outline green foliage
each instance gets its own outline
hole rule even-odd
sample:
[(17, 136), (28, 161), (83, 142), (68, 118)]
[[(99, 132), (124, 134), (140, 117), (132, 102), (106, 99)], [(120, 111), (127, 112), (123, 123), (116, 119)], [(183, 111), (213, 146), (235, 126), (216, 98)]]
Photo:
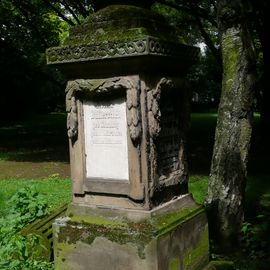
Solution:
[(217, 108), (219, 103), (220, 95), (221, 91), (222, 69), (217, 63), (216, 60), (209, 50), (206, 50), (205, 55), (202, 56), (200, 62), (192, 68), (188, 75), (191, 85), (193, 93), (198, 95), (198, 101), (194, 95), (192, 101), (193, 101), (192, 106), (193, 111), (198, 110), (213, 108)]
[(14, 233), (21, 229), (27, 224), (33, 221), (37, 218), (40, 218), (48, 214), (48, 206), (44, 196), (37, 192), (35, 188), (31, 187), (25, 187), (18, 190), (12, 197), (8, 203), (9, 209), (9, 214), (4, 218), (0, 219), (1, 226), (0, 231), (0, 242), (8, 244), (7, 237), (11, 238)]
[[(13, 270), (22, 270), (20, 269), (29, 270), (47, 270), (53, 269), (52, 263), (47, 262), (40, 259), (36, 259), (36, 250), (40, 250), (40, 240), (38, 236), (33, 234), (28, 236), (29, 237), (22, 236), (18, 234), (14, 234), (12, 237), (8, 238), (9, 242), (3, 247), (2, 245), (0, 248), (0, 257), (1, 255), (0, 264), (0, 269)], [(44, 248), (46, 247), (41, 247)]]
[(20, 225), (18, 225), (23, 227), (23, 226), (28, 223), (33, 221), (37, 218), (40, 218), (48, 214), (48, 205), (44, 195), (39, 194), (36, 189), (30, 186), (29, 186), (22, 189), (18, 190), (16, 194), (11, 198), (10, 203), (13, 206), (11, 210), (11, 214), (13, 214), (19, 217), (20, 219)]
[[(48, 212), (48, 205), (44, 196), (39, 193), (32, 187), (26, 187), (21, 189), (9, 200), (10, 212), (5, 218), (0, 218), (0, 269), (18, 270), (22, 269), (37, 270), (53, 269), (51, 263), (42, 261), (42, 257), (38, 258), (36, 253), (40, 248), (41, 242), (39, 236), (33, 234), (28, 236), (23, 236), (18, 233), (24, 226), (38, 218), (46, 216)], [(46, 249), (46, 247), (42, 246), (41, 247), (42, 248)]]
[[(31, 180), (24, 180), (20, 179), (20, 180), (15, 179), (7, 180), (0, 180), (0, 217), (6, 215), (10, 210), (10, 203), (7, 204), (6, 201), (17, 192), (18, 189), (24, 190), (30, 187), (42, 194), (43, 194), (43, 201), (45, 196), (48, 203), (48, 207), (49, 213), (56, 209), (60, 207), (64, 204), (69, 203), (71, 199), (71, 182), (69, 179), (65, 180), (57, 178), (56, 174), (50, 177), (55, 179)], [(22, 198), (18, 198), (15, 200), (22, 200)], [(25, 206), (20, 206), (20, 208), (25, 208)], [(39, 197), (42, 195), (38, 195)]]
[(59, 72), (50, 67), (46, 66), (45, 51), (47, 47), (59, 45), (62, 37), (67, 30), (62, 21), (40, 0), (21, 1), (15, 0), (1, 0), (0, 5), (0, 73), (3, 79), (2, 84), (8, 86), (9, 91), (3, 91), (0, 105), (3, 110), (8, 110), (8, 105), (11, 99), (15, 108), (6, 116), (11, 118), (16, 114), (21, 117), (26, 113), (34, 111), (49, 111), (53, 110), (64, 101), (63, 93), (64, 83)]
[(261, 208), (260, 214), (256, 216), (256, 219), (252, 223), (248, 222), (244, 222), (242, 229), (242, 240), (243, 250), (248, 256), (254, 260), (258, 260), (260, 261), (268, 257), (270, 253), (270, 241), (269, 237), (270, 227), (270, 193), (268, 194), (264, 194), (261, 198), (260, 202)]

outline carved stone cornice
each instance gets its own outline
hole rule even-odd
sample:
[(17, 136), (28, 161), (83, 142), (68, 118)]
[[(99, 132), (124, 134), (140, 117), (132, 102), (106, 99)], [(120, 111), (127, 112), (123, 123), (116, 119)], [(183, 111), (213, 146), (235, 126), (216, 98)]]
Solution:
[(71, 45), (59, 47), (52, 47), (47, 50), (47, 64), (60, 64), (91, 61), (96, 60), (119, 58), (134, 56), (143, 56), (147, 55), (154, 56), (164, 56), (177, 58), (183, 61), (188, 61), (189, 63), (198, 61), (199, 55), (199, 50), (198, 48), (174, 42), (167, 41), (157, 38), (148, 36), (144, 38), (123, 42), (105, 42), (97, 44), (89, 44)]

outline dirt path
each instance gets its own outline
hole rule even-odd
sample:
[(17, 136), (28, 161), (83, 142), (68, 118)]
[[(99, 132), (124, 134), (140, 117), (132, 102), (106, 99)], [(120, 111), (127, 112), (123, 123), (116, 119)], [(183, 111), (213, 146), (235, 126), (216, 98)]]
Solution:
[(0, 179), (41, 179), (51, 177), (70, 178), (70, 167), (68, 163), (62, 162), (31, 162), (9, 161), (0, 161)]

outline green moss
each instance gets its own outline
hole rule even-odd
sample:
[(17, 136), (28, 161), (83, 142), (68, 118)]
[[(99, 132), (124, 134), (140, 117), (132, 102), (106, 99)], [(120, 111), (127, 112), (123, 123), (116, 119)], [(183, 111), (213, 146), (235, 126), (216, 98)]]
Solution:
[[(121, 244), (133, 243), (137, 247), (140, 258), (145, 258), (144, 251), (145, 245), (150, 242), (153, 236), (153, 228), (147, 223), (129, 223), (123, 224), (120, 222), (114, 222), (110, 220), (95, 217), (90, 219), (89, 217), (90, 223), (85, 223), (86, 219), (79, 223), (74, 221), (69, 223), (67, 227), (61, 228), (61, 232), (59, 238), (59, 242), (68, 242), (69, 244), (73, 244), (79, 241), (83, 242), (87, 244), (91, 245), (97, 237), (104, 237), (111, 241)], [(93, 223), (97, 220), (97, 224)], [(82, 220), (79, 217), (78, 220)], [(103, 220), (105, 222), (102, 224)]]
[(93, 215), (87, 216), (78, 216), (74, 215), (69, 222), (67, 226), (60, 228), (61, 232), (59, 235), (59, 242), (61, 243), (66, 242), (70, 244), (74, 244), (78, 241), (80, 241), (91, 245), (97, 237), (104, 237), (113, 242), (124, 244), (131, 243), (137, 247), (138, 253), (141, 259), (145, 257), (144, 251), (147, 244), (149, 244), (151, 240), (158, 237), (171, 232), (178, 226), (203, 212), (203, 208), (200, 206), (185, 209), (178, 212), (153, 218), (148, 221), (134, 223), (136, 222), (127, 222), (115, 219), (111, 219)]
[(76, 223), (92, 224), (99, 225), (114, 227), (127, 227), (127, 224), (123, 222), (118, 219), (109, 219), (104, 217), (91, 215), (92, 216), (80, 215), (76, 215), (72, 216), (70, 221)]
[(58, 252), (57, 258), (57, 262), (55, 264), (55, 270), (67, 270), (69, 269), (65, 258), (66, 258), (67, 255), (73, 251), (76, 247), (75, 245), (63, 243), (57, 243), (57, 254)]
[(189, 220), (193, 217), (203, 212), (204, 212), (204, 208), (201, 206), (195, 206), (193, 207), (184, 209), (180, 211), (172, 213), (155, 218), (152, 219), (152, 223), (156, 229), (157, 234), (160, 235), (165, 234), (185, 222)]
[(165, 40), (171, 39), (171, 41), (177, 41), (177, 36), (174, 29), (169, 25), (165, 25), (165, 27), (160, 28), (160, 24), (165, 24), (164, 18), (156, 13), (149, 10), (139, 8), (134, 6), (119, 5), (115, 5), (108, 8), (103, 9), (89, 16), (87, 20), (80, 26), (73, 27), (70, 32), (70, 36), (63, 44), (73, 46), (83, 44), (99, 44), (109, 42), (124, 42), (143, 38), (147, 36), (153, 36), (161, 38)]
[(223, 34), (222, 49), (223, 61), (224, 73), (224, 77), (223, 81), (225, 82), (227, 91), (230, 91), (235, 77), (237, 74), (237, 69), (238, 63), (240, 59), (240, 52), (241, 44), (239, 44), (239, 37), (236, 36), (234, 31), (233, 30), (228, 30)]
[(206, 231), (202, 232), (201, 236), (197, 244), (196, 243), (196, 247), (193, 247), (186, 252), (184, 256), (183, 262), (184, 262), (185, 269), (190, 269), (188, 268), (194, 265), (198, 264), (198, 270), (202, 269), (201, 268), (201, 262), (203, 262), (205, 257), (207, 254), (206, 253), (209, 249), (209, 243), (208, 230), (204, 230)]
[(237, 29), (232, 28), (227, 30), (227, 31), (223, 33), (222, 44), (222, 49), (223, 65), (224, 69), (223, 74), (222, 97), (225, 101), (225, 104), (229, 105), (234, 103), (229, 102), (233, 94), (234, 98), (236, 94), (232, 91), (233, 85), (237, 80), (236, 76), (238, 76), (238, 70), (239, 63), (241, 56), (241, 40), (238, 33)]
[(180, 268), (180, 259), (178, 258), (172, 258), (174, 259), (170, 259), (169, 264), (169, 270), (179, 270)]
[(147, 30), (143, 28), (131, 29), (126, 29), (124, 27), (120, 28), (112, 28), (106, 29), (106, 31), (102, 30), (98, 31), (94, 31), (83, 36), (76, 36), (71, 39), (67, 40), (64, 44), (65, 45), (71, 46), (82, 45), (97, 45), (102, 46), (102, 44), (108, 44), (108, 42), (112, 42), (112, 43), (116, 42), (121, 43), (143, 38), (148, 34)]

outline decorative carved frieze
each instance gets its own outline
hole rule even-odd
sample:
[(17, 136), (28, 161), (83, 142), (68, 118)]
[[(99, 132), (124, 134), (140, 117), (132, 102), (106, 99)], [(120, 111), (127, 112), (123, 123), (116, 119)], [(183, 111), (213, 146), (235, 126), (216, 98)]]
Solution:
[(190, 61), (195, 61), (199, 58), (199, 53), (198, 49), (193, 47), (177, 43), (170, 42), (156, 38), (152, 37), (146, 37), (146, 38), (124, 42), (106, 42), (98, 44), (90, 44), (72, 45), (60, 47), (55, 47), (47, 49), (47, 62), (50, 64), (54, 64), (69, 63), (83, 61), (88, 61), (102, 59), (122, 57), (131, 56), (150, 55), (171, 56), (189, 60)]

